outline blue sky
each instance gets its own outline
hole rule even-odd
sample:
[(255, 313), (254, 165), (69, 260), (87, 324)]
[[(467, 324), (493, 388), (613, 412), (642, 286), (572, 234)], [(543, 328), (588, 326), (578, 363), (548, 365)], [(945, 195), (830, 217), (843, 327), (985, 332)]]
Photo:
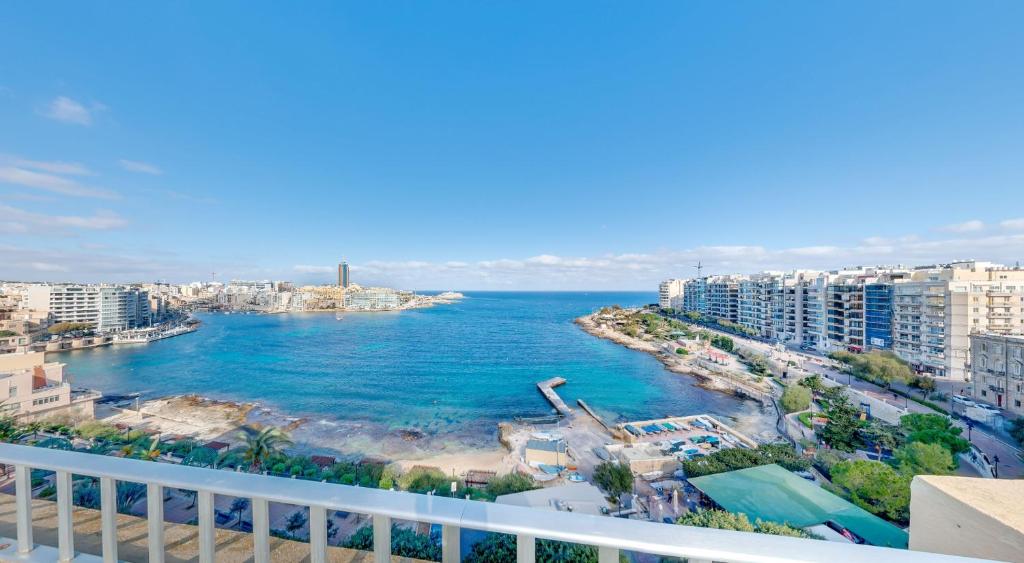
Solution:
[(1024, 125), (1024, 4), (1017, 2), (580, 2), (408, 2), (289, 5), (257, 2), (59, 3), (59, 7), (29, 2), (5, 5), (0, 14), (0, 197), (0, 279), (111, 281), (248, 278), (329, 281), (335, 262), (346, 257), (357, 280), (412, 288), (647, 289), (660, 278), (689, 276), (698, 258), (714, 273), (885, 262), (912, 264), (969, 257), (1013, 262), (1024, 254)]

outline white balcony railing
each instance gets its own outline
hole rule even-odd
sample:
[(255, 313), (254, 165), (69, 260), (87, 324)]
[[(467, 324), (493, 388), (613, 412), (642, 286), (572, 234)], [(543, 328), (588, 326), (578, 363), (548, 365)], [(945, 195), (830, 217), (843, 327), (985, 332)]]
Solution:
[[(327, 548), (326, 519), (329, 509), (371, 515), (375, 563), (390, 562), (391, 519), (400, 519), (442, 525), (442, 562), (459, 561), (461, 528), (516, 535), (519, 562), (534, 561), (535, 539), (548, 539), (597, 546), (600, 563), (617, 563), (620, 550), (688, 558), (688, 562), (767, 563), (824, 561), (858, 563), (963, 563), (980, 560), (927, 553), (730, 531), (678, 526), (608, 517), (538, 510), (524, 507), (274, 477), (0, 443), (0, 463), (15, 465), (17, 538), (12, 547), (0, 551), (0, 561), (98, 560), (95, 556), (76, 554), (74, 543), (72, 474), (100, 478), (101, 494), (102, 561), (117, 562), (116, 481), (147, 484), (148, 549), (150, 561), (164, 561), (163, 488), (197, 490), (199, 562), (215, 562), (214, 494), (252, 499), (254, 563), (270, 562), (269, 520), (268, 503), (273, 502), (309, 507), (311, 563), (326, 562)], [(32, 469), (56, 471), (58, 546), (39, 546), (33, 543), (32, 502), (30, 475)]]

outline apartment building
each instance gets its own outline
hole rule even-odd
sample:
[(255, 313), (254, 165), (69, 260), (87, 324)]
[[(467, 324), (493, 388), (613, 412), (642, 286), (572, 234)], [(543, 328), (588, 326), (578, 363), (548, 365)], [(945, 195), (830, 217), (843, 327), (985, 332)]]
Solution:
[(1018, 335), (986, 334), (971, 334), (970, 339), (970, 361), (973, 396), (980, 401), (996, 405), (1019, 415), (1024, 415), (1024, 336)]
[(739, 304), (739, 282), (743, 277), (736, 275), (725, 275), (723, 276), (715, 276), (708, 278), (706, 292), (707, 298), (707, 315), (715, 319), (733, 322), (738, 322)]
[(20, 288), (23, 309), (38, 311), (49, 316), (53, 323), (69, 322), (90, 324), (100, 332), (118, 331), (149, 326), (152, 321), (148, 293), (138, 288), (116, 285), (42, 284), (28, 284)]
[(893, 291), (893, 281), (875, 281), (864, 284), (864, 341), (866, 346), (871, 349), (887, 350), (892, 347), (892, 339), (893, 317), (892, 313)]
[(961, 380), (969, 380), (970, 335), (983, 333), (1024, 334), (1024, 271), (986, 262), (966, 261), (939, 267), (922, 268), (911, 273), (909, 280), (893, 285), (893, 351), (918, 370), (939, 377)]
[(856, 276), (838, 276), (826, 285), (826, 347), (832, 350), (843, 349), (855, 352), (861, 352), (866, 348), (865, 323), (864, 277)]
[(659, 284), (659, 306), (664, 309), (671, 308), (683, 309), (685, 287), (687, 280), (679, 279), (670, 279), (664, 281)]
[(705, 277), (688, 280), (684, 285), (683, 302), (683, 309), (688, 312), (695, 312), (705, 316), (708, 312), (707, 303), (708, 277)]
[(388, 288), (362, 288), (355, 291), (346, 291), (344, 299), (345, 308), (352, 310), (386, 310), (398, 308), (402, 303), (402, 292)]
[(756, 332), (758, 336), (768, 339), (777, 338), (778, 332), (777, 322), (781, 317), (776, 315), (776, 296), (778, 289), (781, 285), (782, 276), (781, 272), (764, 272), (741, 279), (738, 283), (738, 323)]
[(72, 391), (69, 378), (64, 372), (65, 364), (45, 361), (45, 354), (41, 352), (25, 352), (0, 355), (0, 411), (7, 415), (26, 420), (37, 420), (57, 416), (64, 416), (80, 420), (93, 418), (95, 400), (100, 397), (98, 393), (85, 391)]

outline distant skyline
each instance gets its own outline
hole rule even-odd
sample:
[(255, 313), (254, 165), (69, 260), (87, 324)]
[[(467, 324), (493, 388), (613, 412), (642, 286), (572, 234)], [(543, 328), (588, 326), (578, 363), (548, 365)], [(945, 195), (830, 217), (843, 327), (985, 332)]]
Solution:
[(282, 279), (305, 283), (335, 283), (339, 261), (350, 262), (353, 282), (415, 289), (650, 290), (661, 278), (693, 276), (699, 259), (708, 274), (880, 264), (916, 265), (972, 258), (1013, 264), (1024, 257), (1024, 82), (1024, 2), (909, 2), (838, 3), (468, 3), (304, 4), (301, 9), (270, 2), (61, 4), (60, 8), (20, 2), (6, 6), (0, 24), (0, 116), (0, 279), (79, 282), (232, 279)]

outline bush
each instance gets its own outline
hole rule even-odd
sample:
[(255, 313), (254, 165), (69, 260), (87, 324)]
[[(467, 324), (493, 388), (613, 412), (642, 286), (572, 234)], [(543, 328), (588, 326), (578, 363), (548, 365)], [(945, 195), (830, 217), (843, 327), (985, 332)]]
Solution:
[(400, 488), (407, 491), (418, 493), (425, 493), (433, 491), (447, 493), (450, 489), (451, 483), (453, 479), (445, 474), (437, 468), (421, 467), (414, 467), (408, 472), (399, 477), (397, 482)]
[(600, 463), (595, 469), (593, 476), (594, 482), (609, 494), (617, 499), (620, 495), (632, 491), (634, 483), (632, 473), (629, 467), (623, 464), (616, 464), (608, 461)]
[(683, 356), (688, 355), (688, 351), (684, 348), (680, 347), (677, 347), (675, 351), (676, 354)]
[(95, 439), (112, 440), (118, 438), (122, 433), (116, 426), (100, 421), (88, 421), (82, 423), (77, 426), (76, 431), (77, 435), (84, 439)]
[(721, 510), (701, 510), (696, 512), (689, 512), (678, 519), (676, 523), (680, 525), (758, 533), (776, 535), (809, 539), (820, 539), (820, 537), (783, 523), (762, 520), (758, 519), (752, 524), (744, 513), (736, 514)]
[(529, 476), (523, 475), (517, 472), (513, 472), (508, 474), (493, 478), (487, 486), (487, 492), (493, 496), (497, 496), (516, 493), (536, 489), (538, 487)]
[(798, 385), (788, 385), (784, 391), (781, 398), (781, 405), (786, 413), (790, 413), (807, 410), (810, 406), (811, 400), (811, 391), (806, 387)]
[(810, 411), (806, 411), (799, 414), (797, 418), (805, 427), (809, 429), (813, 429), (813, 424), (812, 419), (815, 414)]

